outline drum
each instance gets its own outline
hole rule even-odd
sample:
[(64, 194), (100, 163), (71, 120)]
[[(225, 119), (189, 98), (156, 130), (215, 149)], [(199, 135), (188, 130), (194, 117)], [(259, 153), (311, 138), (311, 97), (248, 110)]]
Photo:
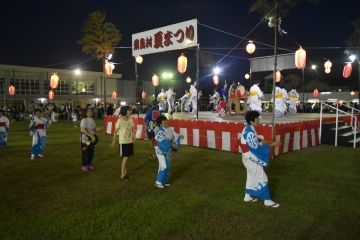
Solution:
[(236, 96), (242, 98), (247, 97), (246, 90), (244, 86), (242, 85), (238, 85), (236, 89)]

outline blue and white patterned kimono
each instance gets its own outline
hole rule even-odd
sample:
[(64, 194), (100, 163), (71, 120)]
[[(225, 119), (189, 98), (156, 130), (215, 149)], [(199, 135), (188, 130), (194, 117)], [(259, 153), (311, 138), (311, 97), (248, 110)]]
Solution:
[(268, 167), (269, 156), (268, 155), (270, 151), (270, 145), (263, 145), (258, 141), (258, 137), (254, 127), (249, 124), (247, 124), (242, 133), (240, 141), (240, 146), (242, 150), (242, 159), (243, 163), (247, 170), (247, 176), (246, 187), (245, 192), (249, 194), (254, 197), (260, 198), (266, 200), (270, 200), (270, 196), (268, 188), (268, 179), (263, 167)]
[[(49, 127), (51, 123), (51, 121), (46, 119), (47, 118), (41, 117), (40, 119), (35, 116), (31, 119), (30, 126), (30, 134), (33, 138), (32, 143), (32, 154), (43, 154), (46, 142), (46, 132)], [(33, 125), (34, 121), (36, 123), (34, 127)]]
[(179, 146), (181, 138), (179, 134), (175, 133), (173, 129), (169, 128), (167, 128), (159, 127), (156, 132), (155, 137), (155, 138), (158, 142), (158, 146), (155, 147), (155, 151), (159, 162), (159, 168), (157, 177), (156, 182), (157, 184), (161, 184), (163, 185), (168, 183), (168, 177), (170, 169), (170, 165), (172, 156), (172, 151), (177, 152), (178, 152), (178, 149), (174, 149), (172, 148), (172, 144), (178, 144)]
[(6, 147), (7, 141), (7, 132), (9, 132), (9, 119), (7, 117), (3, 116), (1, 117), (0, 118), (0, 147)]

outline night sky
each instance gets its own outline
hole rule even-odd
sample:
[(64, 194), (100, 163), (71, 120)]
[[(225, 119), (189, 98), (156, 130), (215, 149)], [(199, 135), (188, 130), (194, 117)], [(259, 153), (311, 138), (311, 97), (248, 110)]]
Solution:
[[(249, 9), (253, 1), (213, 0), (146, 1), (136, 0), (129, 1), (67, 0), (35, 1), (21, 0), (16, 1), (2, 0), (0, 20), (1, 24), (0, 50), (0, 64), (73, 69), (72, 67), (92, 57), (81, 52), (82, 46), (76, 43), (81, 37), (80, 29), (90, 13), (98, 11), (107, 13), (106, 21), (113, 23), (120, 30), (122, 37), (118, 47), (131, 47), (131, 35), (137, 33), (197, 18), (202, 25), (198, 25), (198, 41), (202, 51), (220, 54), (213, 54), (214, 66), (229, 50), (222, 50), (213, 48), (232, 48), (242, 40), (240, 39), (203, 26), (209, 26), (235, 35), (245, 37), (260, 21), (260, 16), (257, 12), (249, 13)], [(308, 71), (310, 75), (309, 63), (318, 65), (320, 79), (341, 78), (344, 64), (348, 61), (348, 56), (344, 54), (346, 40), (354, 30), (350, 23), (360, 17), (360, 1), (356, 0), (343, 1), (333, 0), (322, 0), (319, 5), (313, 5), (305, 1), (289, 11), (287, 16), (282, 19), (281, 28), (289, 33), (279, 37), (278, 46), (290, 50), (286, 51), (279, 50), (279, 54), (289, 53), (297, 50), (299, 44), (307, 51)], [(195, 52), (189, 48), (181, 51), (167, 52), (143, 56), (144, 61), (138, 69), (140, 80), (150, 80), (153, 73), (159, 74), (163, 70), (173, 71), (178, 79), (184, 80), (189, 74), (194, 80), (195, 76)], [(236, 81), (246, 85), (244, 77), (250, 66), (247, 58), (273, 55), (273, 49), (256, 43), (257, 49), (255, 53), (250, 56), (244, 49), (236, 49), (229, 54), (238, 58), (226, 57), (217, 65), (224, 69), (220, 78), (221, 83), (225, 78), (229, 82)], [(134, 59), (130, 48), (118, 48), (112, 60), (116, 63), (115, 73), (123, 73), (123, 79), (135, 79), (134, 66)], [(273, 46), (274, 42), (274, 31), (265, 24), (261, 24), (246, 38)], [(185, 52), (188, 58), (188, 71), (183, 75), (178, 74), (176, 70), (176, 61), (181, 52)], [(102, 71), (101, 62), (94, 59), (78, 66), (82, 71)], [(212, 84), (212, 74), (207, 71), (201, 71), (200, 76), (203, 85)], [(332, 72), (328, 75), (323, 74), (323, 66), (325, 59), (329, 59), (333, 62)], [(243, 41), (238, 48), (244, 48), (248, 41)], [(353, 76), (357, 74), (357, 68), (353, 67)], [(270, 73), (258, 73), (259, 78)], [(335, 47), (331, 49), (323, 48)]]

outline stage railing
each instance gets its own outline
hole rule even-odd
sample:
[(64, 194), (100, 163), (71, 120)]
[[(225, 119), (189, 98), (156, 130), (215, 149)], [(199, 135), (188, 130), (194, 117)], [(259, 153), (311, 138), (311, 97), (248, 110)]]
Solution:
[[(325, 103), (321, 102), (320, 115), (320, 138), (320, 143), (321, 145), (322, 129), (322, 119), (323, 105), (324, 105), (335, 110), (336, 110), (336, 117), (335, 136), (335, 146), (337, 146), (338, 128), (338, 124), (339, 112), (350, 116), (351, 118), (351, 126), (354, 133), (354, 141), (353, 148), (356, 148), (356, 143), (357, 125), (357, 118), (358, 117), (354, 116), (354, 111), (352, 111), (357, 109), (352, 109), (352, 110), (351, 114), (348, 113), (339, 109), (338, 107), (339, 103), (337, 101), (336, 107), (329, 105)], [(354, 122), (353, 123), (353, 118), (354, 118)], [(354, 127), (353, 125), (354, 125), (356, 126)], [(356, 124), (352, 124), (354, 123)]]

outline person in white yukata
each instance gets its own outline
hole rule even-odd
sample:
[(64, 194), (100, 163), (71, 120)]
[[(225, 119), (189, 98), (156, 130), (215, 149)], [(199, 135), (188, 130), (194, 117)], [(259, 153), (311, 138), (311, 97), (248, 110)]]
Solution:
[(289, 104), (289, 114), (291, 115), (295, 115), (297, 114), (297, 110), (296, 103), (298, 101), (299, 95), (295, 88), (295, 86), (293, 86), (291, 91), (288, 92)]
[(196, 87), (197, 83), (195, 81), (192, 86), (191, 84), (190, 87), (190, 103), (192, 106), (192, 116), (190, 117), (196, 118), (197, 116), (197, 105), (198, 97), (197, 97), (198, 95)]
[(46, 118), (42, 116), (42, 111), (39, 109), (35, 109), (35, 116), (31, 119), (30, 126), (30, 136), (34, 137), (33, 138), (32, 143), (31, 157), (31, 161), (35, 159), (35, 154), (38, 154), (39, 157), (44, 157), (43, 153), (45, 148), (46, 142), (46, 132), (48, 129), (51, 122), (48, 116)]
[(155, 120), (158, 126), (155, 134), (155, 138), (159, 145), (155, 147), (155, 151), (159, 162), (158, 174), (156, 179), (155, 186), (159, 188), (162, 188), (170, 186), (168, 182), (169, 173), (170, 169), (170, 165), (172, 157), (172, 151), (177, 152), (180, 144), (180, 140), (184, 138), (184, 136), (177, 133), (171, 128), (168, 127), (168, 120), (165, 116), (161, 115)]
[(273, 97), (275, 105), (274, 109), (275, 113), (275, 117), (283, 117), (286, 113), (286, 103), (287, 93), (285, 94), (283, 90), (279, 87), (280, 83), (277, 82), (276, 84), (275, 91), (275, 95), (273, 92)]
[(161, 92), (159, 93), (157, 97), (157, 101), (159, 102), (159, 110), (162, 115), (165, 112), (167, 99), (167, 95), (165, 91), (165, 88), (161, 88)]
[(250, 89), (249, 94), (250, 92), (250, 98), (247, 100), (250, 100), (250, 104), (249, 106), (251, 111), (257, 111), (260, 113), (260, 117), (258, 118), (262, 119), (262, 109), (260, 101), (260, 99), (264, 97), (263, 92), (259, 89), (260, 80), (255, 80), (254, 84)]
[(190, 112), (190, 108), (189, 99), (190, 99), (189, 95), (189, 91), (187, 90), (185, 90), (185, 94), (178, 100), (181, 101), (182, 104), (184, 104), (185, 113), (186, 111), (187, 113)]
[(167, 97), (168, 111), (168, 119), (173, 118), (174, 104), (174, 98), (176, 94), (175, 94), (173, 90), (173, 86), (170, 85), (168, 91), (166, 93)]
[(245, 116), (245, 118), (247, 123), (242, 132), (240, 141), (240, 145), (242, 152), (242, 160), (245, 167), (247, 171), (247, 176), (245, 193), (244, 202), (257, 202), (259, 197), (264, 200), (264, 205), (268, 207), (277, 208), (281, 205), (271, 200), (269, 191), (268, 186), (268, 179), (263, 167), (268, 167), (269, 163), (269, 156), (270, 148), (275, 146), (279, 146), (283, 143), (279, 142), (273, 142), (268, 145), (264, 139), (259, 139), (257, 133), (255, 129), (260, 123), (259, 112), (255, 111), (248, 111)]
[(4, 115), (4, 110), (0, 109), (0, 147), (6, 147), (7, 141), (7, 132), (9, 132), (9, 127), (10, 123), (8, 118)]

